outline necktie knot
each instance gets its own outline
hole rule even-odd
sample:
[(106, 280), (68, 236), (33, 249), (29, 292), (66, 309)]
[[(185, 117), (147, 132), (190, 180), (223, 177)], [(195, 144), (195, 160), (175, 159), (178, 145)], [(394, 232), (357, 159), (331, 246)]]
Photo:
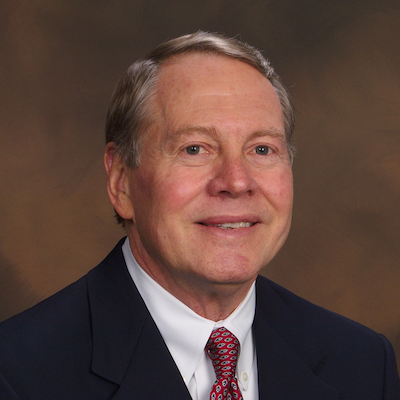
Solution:
[(212, 362), (216, 376), (216, 381), (211, 392), (210, 399), (242, 399), (235, 376), (237, 362), (240, 345), (238, 339), (230, 331), (223, 327), (221, 327), (211, 334), (206, 346), (208, 355)]

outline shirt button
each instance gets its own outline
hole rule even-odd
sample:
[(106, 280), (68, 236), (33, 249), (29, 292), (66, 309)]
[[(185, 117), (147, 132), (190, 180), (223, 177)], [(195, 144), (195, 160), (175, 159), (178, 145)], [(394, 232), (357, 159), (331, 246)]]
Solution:
[(246, 372), (242, 372), (241, 377), (243, 381), (243, 382), (247, 382), (248, 380), (248, 374)]

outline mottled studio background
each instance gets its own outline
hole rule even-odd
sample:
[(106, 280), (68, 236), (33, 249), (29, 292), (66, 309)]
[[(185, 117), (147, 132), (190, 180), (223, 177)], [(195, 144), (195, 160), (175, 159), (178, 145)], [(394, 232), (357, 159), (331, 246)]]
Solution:
[(379, 0), (348, 1), (316, 0), (181, 0), (84, 0), (0, 0), (0, 319), (4, 319), (32, 305), (77, 279), (102, 260), (124, 232), (114, 222), (105, 189), (105, 175), (102, 170), (103, 132), (105, 110), (114, 85), (124, 70), (136, 59), (167, 38), (201, 29), (236, 35), (263, 50), (291, 89), (297, 108), (296, 139), (298, 154), (294, 167), (295, 181), (295, 211), (292, 231), (287, 243), (279, 255), (262, 273), (305, 298), (363, 323), (385, 334), (391, 341), (400, 357), (400, 7), (399, 1)]

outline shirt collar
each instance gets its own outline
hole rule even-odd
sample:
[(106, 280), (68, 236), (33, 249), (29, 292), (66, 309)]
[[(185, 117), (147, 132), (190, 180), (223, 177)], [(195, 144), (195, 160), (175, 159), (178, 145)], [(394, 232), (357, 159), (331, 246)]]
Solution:
[(128, 270), (163, 338), (181, 374), (187, 383), (191, 378), (202, 356), (207, 342), (212, 331), (217, 328), (224, 326), (236, 336), (241, 344), (241, 354), (238, 361), (237, 371), (251, 371), (254, 359), (254, 349), (251, 329), (255, 313), (255, 286), (254, 282), (246, 297), (231, 315), (224, 320), (216, 322), (202, 317), (196, 313), (172, 295), (156, 282), (139, 266), (132, 253), (127, 238), (122, 248)]

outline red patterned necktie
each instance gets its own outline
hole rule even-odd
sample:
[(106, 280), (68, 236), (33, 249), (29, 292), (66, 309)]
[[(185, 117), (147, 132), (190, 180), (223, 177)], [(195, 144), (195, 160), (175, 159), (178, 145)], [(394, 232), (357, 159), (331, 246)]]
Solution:
[(235, 376), (235, 372), (240, 345), (238, 340), (230, 331), (223, 327), (213, 331), (206, 346), (208, 355), (212, 361), (216, 376), (216, 380), (212, 388), (210, 395), (210, 400), (243, 400), (241, 393), (239, 389), (237, 380)]

